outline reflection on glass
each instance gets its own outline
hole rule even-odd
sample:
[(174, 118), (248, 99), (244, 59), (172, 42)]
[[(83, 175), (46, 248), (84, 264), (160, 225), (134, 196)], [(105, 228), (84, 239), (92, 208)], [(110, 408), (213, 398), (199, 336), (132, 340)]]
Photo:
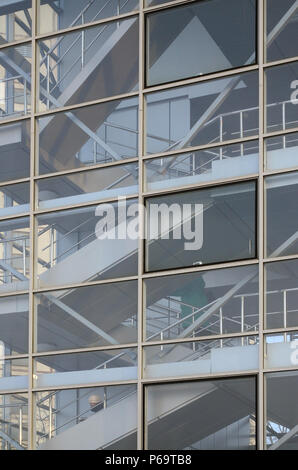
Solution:
[[(255, 31), (256, 25), (256, 0), (210, 0), (206, 2), (195, 2), (191, 4), (147, 14), (147, 85), (153, 85), (238, 67), (254, 63), (256, 58), (256, 35)], [(179, 56), (179, 65), (177, 68), (177, 60)]]
[(111, 22), (91, 28), (66, 34), (38, 42), (40, 54), (39, 95), (39, 110), (58, 107), (80, 103), (137, 90), (138, 86), (138, 16), (126, 20)]
[(171, 276), (149, 279), (145, 281), (146, 303), (146, 339), (151, 341), (158, 340), (179, 338), (193, 336), (203, 336), (250, 331), (257, 331), (259, 318), (258, 311), (258, 270), (256, 265), (244, 267), (215, 270), (192, 274)]
[(0, 182), (19, 179), (31, 176), (30, 175), (30, 121), (21, 121), (10, 124), (0, 125), (0, 164), (1, 168), (0, 175)]
[(298, 300), (298, 260), (290, 260), (273, 263), (269, 263), (265, 265), (266, 297), (265, 307), (266, 315), (266, 328), (270, 329), (277, 328), (284, 328), (298, 326), (298, 312), (297, 308)]
[(280, 372), (266, 375), (266, 443), (267, 449), (274, 450), (298, 450), (298, 410), (297, 405), (298, 383), (298, 372)]
[(36, 350), (40, 352), (57, 350), (129, 343), (137, 342), (137, 285), (136, 281), (123, 282), (47, 292), (36, 295), (35, 304), (37, 324), (36, 330)]
[(39, 32), (44, 33), (53, 32), (58, 30), (76, 26), (131, 12), (138, 9), (139, 5), (139, 0), (83, 0), (79, 1), (75, 0), (38, 0), (39, 16)]
[(256, 382), (254, 377), (243, 377), (243, 378), (177, 383), (147, 386), (146, 391), (146, 399), (148, 442), (148, 449), (195, 450), (255, 450), (256, 446)]
[(28, 394), (13, 393), (11, 394), (0, 395), (0, 415), (1, 425), (0, 446), (1, 450), (25, 450), (28, 446)]
[(296, 127), (298, 126), (297, 86), (298, 68), (298, 62), (294, 62), (289, 64), (279, 66), (266, 69), (266, 117), (267, 131), (271, 132), (284, 130)]
[(0, 391), (11, 390), (15, 390), (26, 389), (28, 386), (28, 361), (26, 358), (22, 359), (6, 359), (4, 360), (1, 356), (0, 363)]
[(118, 203), (108, 204), (102, 204), (46, 214), (38, 216), (37, 250), (38, 254), (38, 263), (37, 270), (39, 286), (52, 286), (93, 281), (105, 278), (114, 278), (137, 274), (137, 255), (138, 241), (137, 237), (126, 237), (126, 228), (137, 223), (139, 216), (130, 214), (130, 207), (135, 208), (136, 200), (128, 200), (119, 210)]
[(0, 186), (0, 218), (12, 215), (23, 214), (21, 213), (29, 212), (30, 208), (30, 187), (29, 183), (22, 183), (18, 184), (11, 185), (5, 186)]
[(219, 142), (257, 135), (258, 131), (258, 77), (256, 72), (250, 72), (224, 78), (199, 83), (192, 85), (170, 89), (160, 92), (147, 94), (147, 100), (146, 131), (147, 135), (146, 144), (148, 154), (181, 149), (192, 146), (209, 144), (215, 142)]
[(0, 91), (0, 119), (15, 117), (30, 113), (31, 87), (31, 44), (24, 44), (18, 46), (1, 49), (0, 54), (0, 82), (1, 86)]
[(130, 195), (138, 193), (138, 164), (129, 164), (113, 166), (103, 169), (69, 174), (41, 180), (37, 182), (38, 192), (38, 204), (39, 208), (50, 208), (68, 205), (80, 204), (86, 202), (94, 202), (104, 199)]
[(28, 39), (32, 34), (32, 0), (12, 1), (2, 0), (0, 7), (0, 44), (2, 45), (9, 42)]
[(298, 133), (291, 133), (281, 136), (277, 136), (269, 138), (265, 140), (265, 160), (266, 168), (270, 170), (275, 170), (294, 167), (298, 167)]
[(238, 144), (201, 150), (183, 154), (167, 157), (145, 160), (145, 167), (146, 189), (151, 191), (188, 185), (195, 185), (200, 183), (219, 179), (228, 178), (250, 174), (257, 173), (259, 168), (258, 157), (258, 141), (252, 141)]
[(192, 266), (236, 260), (254, 258), (256, 254), (256, 215), (255, 211), (256, 197), (256, 189), (255, 182), (246, 182), (186, 192), (148, 198), (147, 203), (146, 271), (150, 271)]
[(14, 291), (19, 290), (26, 290), (29, 286), (29, 265), (30, 247), (29, 224), (29, 218), (19, 218), (0, 221), (0, 292)]
[[(48, 391), (35, 393), (36, 444), (38, 450), (92, 450), (96, 449), (115, 450), (131, 450), (137, 448), (136, 436), (137, 420), (137, 394), (135, 385), (125, 385), (121, 386), (114, 386)], [(118, 424), (111, 427), (111, 423)]]
[(54, 114), (49, 117), (39, 118), (38, 123), (39, 153), (38, 173), (42, 174), (73, 169), (98, 164), (102, 164), (138, 156), (138, 98), (127, 99), (111, 101), (65, 113)]
[(198, 374), (207, 374), (254, 370), (258, 367), (258, 357), (259, 349), (257, 336), (247, 336), (245, 337), (236, 337), (220, 339), (201, 340), (195, 342), (191, 342), (151, 346), (145, 347), (145, 356), (144, 377), (149, 378), (192, 376)]
[(267, 32), (267, 61), (272, 61), (298, 56), (297, 39), (297, 33), (298, 21), (296, 0), (266, 0), (267, 10), (267, 16), (266, 20)]
[(298, 229), (297, 206), (298, 184), (298, 172), (297, 172), (266, 178), (266, 212), (267, 252), (267, 256), (274, 257), (286, 255), (296, 254), (298, 249)]
[(35, 373), (34, 378), (36, 387), (48, 387), (65, 385), (92, 384), (98, 382), (104, 382), (128, 380), (133, 380), (137, 378), (137, 358), (136, 349), (118, 349), (70, 354), (62, 354), (50, 356), (43, 356), (36, 358), (35, 365)]
[(278, 333), (265, 336), (265, 367), (269, 369), (273, 369), (287, 367), (297, 367), (298, 363), (298, 332), (292, 331), (294, 332), (282, 333)]
[(0, 357), (26, 353), (28, 352), (28, 320), (29, 300), (27, 295), (15, 295), (17, 296), (0, 297)]

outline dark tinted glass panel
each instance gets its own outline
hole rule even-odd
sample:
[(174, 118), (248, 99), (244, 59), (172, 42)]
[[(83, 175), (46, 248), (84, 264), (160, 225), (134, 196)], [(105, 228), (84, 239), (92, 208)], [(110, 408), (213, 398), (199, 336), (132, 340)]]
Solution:
[(298, 55), (297, 34), (298, 21), (296, 0), (267, 0), (267, 17), (266, 21), (267, 27), (267, 60), (270, 61), (294, 57)]
[(223, 450), (254, 450), (256, 445), (256, 387), (254, 378), (238, 378), (240, 379), (219, 380), (169, 384), (148, 386), (146, 395), (148, 444), (148, 449)]
[[(250, 64), (255, 62), (255, 46), (256, 4), (255, 0), (211, 0), (195, 2), (189, 5), (165, 10), (147, 15), (147, 85), (152, 85), (210, 73)], [(180, 62), (177, 67), (177, 58)]]
[(250, 258), (256, 257), (256, 214), (255, 210), (256, 198), (256, 187), (254, 182), (222, 186), (151, 198), (147, 199), (147, 218), (146, 269), (150, 271), (199, 265)]

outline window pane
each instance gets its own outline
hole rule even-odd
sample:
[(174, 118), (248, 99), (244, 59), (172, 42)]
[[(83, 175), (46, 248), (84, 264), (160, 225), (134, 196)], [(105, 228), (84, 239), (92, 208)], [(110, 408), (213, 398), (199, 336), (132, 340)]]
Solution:
[(298, 249), (298, 227), (297, 208), (298, 186), (298, 172), (297, 172), (266, 178), (266, 215), (267, 221), (266, 225), (267, 233), (267, 256), (274, 257), (286, 255), (296, 254)]
[(48, 179), (43, 179), (37, 182), (38, 192), (38, 206), (42, 209), (47, 209), (67, 205), (71, 205), (80, 204), (86, 202), (93, 202), (105, 199), (123, 196), (134, 195), (138, 193), (138, 164), (121, 165), (113, 166), (104, 169), (96, 170), (79, 173), (73, 173)]
[(147, 137), (146, 142), (148, 154), (181, 149), (192, 146), (209, 144), (215, 142), (219, 142), (257, 135), (258, 131), (258, 77), (255, 71), (225, 78), (203, 82), (192, 85), (170, 89), (160, 92), (147, 94), (147, 101), (146, 129)]
[(75, 385), (102, 382), (133, 380), (137, 378), (137, 358), (136, 349), (116, 349), (112, 350), (88, 352), (84, 353), (68, 354), (62, 354), (50, 356), (43, 356), (35, 359), (35, 373), (34, 377), (35, 383), (35, 387), (48, 387), (66, 385)]
[(17, 46), (1, 49), (0, 74), (1, 89), (0, 96), (0, 119), (22, 116), (22, 115), (30, 113), (31, 89), (31, 43)]
[(207, 374), (255, 370), (258, 366), (258, 357), (259, 349), (257, 336), (250, 336), (241, 338), (239, 337), (207, 340), (185, 343), (169, 344), (145, 347), (145, 358), (144, 377), (149, 378), (192, 376), (198, 374)]
[[(213, 0), (196, 2), (189, 5), (164, 10), (147, 15), (147, 85), (154, 85), (167, 82), (233, 68), (254, 63), (256, 59), (256, 4), (255, 0)], [(179, 67), (177, 67), (177, 57), (179, 57)]]
[(83, 0), (79, 1), (75, 0), (39, 0), (39, 32), (44, 33), (53, 32), (58, 30), (76, 26), (83, 24), (92, 22), (131, 12), (139, 8), (139, 0), (91, 0)]
[(48, 292), (36, 295), (35, 300), (37, 327), (36, 351), (41, 352), (55, 350), (70, 349), (137, 342), (137, 281), (116, 283)]
[(219, 334), (234, 333), (246, 331), (256, 331), (258, 327), (258, 271), (257, 266), (248, 266), (246, 267), (215, 270), (192, 274), (149, 279), (145, 281), (146, 303), (146, 332), (147, 340), (157, 340), (170, 339), (193, 336), (205, 336)]
[(32, 34), (31, 23), (32, 25), (32, 0), (24, 0), (22, 1), (2, 1), (0, 8), (0, 36), (1, 34), (0, 43), (2, 44), (9, 42), (20, 40), (25, 40), (29, 38)]
[(291, 332), (287, 333), (278, 333), (265, 336), (265, 367), (269, 369), (273, 369), (287, 367), (297, 367), (298, 363), (298, 332)]
[(298, 302), (298, 260), (290, 260), (273, 263), (269, 263), (265, 265), (266, 297), (265, 307), (266, 313), (266, 328), (270, 329), (277, 328), (283, 328), (298, 326), (298, 312), (297, 308)]
[(298, 154), (297, 150), (298, 144), (298, 133), (290, 133), (283, 136), (278, 136), (269, 138), (265, 140), (265, 158), (266, 168), (270, 170), (276, 170), (285, 168), (298, 167)]
[(297, 372), (284, 372), (282, 373), (274, 373), (266, 375), (266, 399), (267, 411), (266, 440), (267, 448), (271, 450), (298, 450), (297, 435), (298, 411), (297, 407), (298, 381), (298, 376)]
[(28, 359), (9, 359), (5, 360), (1, 357), (0, 364), (0, 391), (18, 390), (28, 388)]
[(255, 450), (256, 446), (256, 383), (253, 377), (167, 384), (147, 386), (146, 391), (147, 424), (148, 436), (148, 449), (223, 450)]
[(65, 113), (54, 114), (48, 117), (38, 119), (39, 157), (38, 173), (42, 174), (73, 169), (98, 164), (102, 164), (138, 156), (138, 98), (111, 101)]
[(240, 183), (156, 197), (148, 198), (146, 206), (147, 214), (146, 269), (150, 271), (215, 263), (226, 261), (254, 258), (256, 254), (256, 215), (255, 211), (256, 197), (256, 187), (255, 182)]
[(10, 394), (0, 395), (0, 417), (2, 425), (1, 427), (0, 444), (1, 450), (25, 450), (28, 446), (28, 394), (22, 394), (14, 393)]
[(146, 189), (150, 191), (189, 185), (196, 185), (205, 182), (220, 179), (257, 173), (259, 169), (258, 141), (253, 141), (240, 144), (213, 148), (167, 157), (145, 160), (145, 167)]
[(30, 211), (30, 187), (29, 183), (22, 183), (20, 184), (16, 184), (5, 186), (0, 186), (0, 218), (8, 216), (21, 214)]
[(0, 300), (0, 357), (17, 354), (23, 354), (28, 352), (28, 337), (29, 333), (28, 326), (28, 320), (29, 300), (27, 295), (20, 295), (16, 296), (1, 297)]
[(296, 0), (267, 0), (267, 17), (266, 21), (267, 29), (267, 60), (272, 61), (298, 56), (297, 39), (297, 31), (298, 21)]
[[(37, 236), (38, 262), (38, 283), (39, 287), (79, 283), (107, 278), (115, 278), (137, 274), (137, 256), (138, 238), (115, 237), (117, 233), (126, 227), (126, 222), (137, 223), (137, 216), (129, 217), (121, 211), (117, 212), (117, 203), (113, 204), (93, 206), (46, 214), (38, 216), (39, 230)], [(131, 205), (135, 206), (135, 200), (128, 200), (127, 205), (127, 211)], [(105, 238), (105, 228), (109, 229)], [(113, 218), (109, 219), (107, 213)]]
[(298, 107), (297, 90), (298, 62), (293, 62), (293, 63), (266, 69), (266, 86), (267, 94), (266, 98), (267, 106), (266, 105), (267, 131), (270, 132), (279, 131), (296, 127), (298, 126)]
[(62, 35), (55, 38), (38, 42), (40, 54), (39, 110), (58, 107), (80, 103), (137, 90), (138, 86), (138, 16), (125, 20), (117, 21)]
[(20, 218), (16, 219), (11, 219), (0, 221), (0, 292), (27, 290), (29, 287), (29, 265), (30, 247), (29, 224), (29, 218)]
[[(38, 392), (35, 396), (36, 444), (38, 450), (131, 450), (137, 448), (137, 394), (135, 385), (124, 385), (120, 386), (99, 387)], [(112, 427), (111, 423), (118, 423)]]
[(0, 178), (0, 182), (29, 177), (30, 175), (30, 121), (20, 121), (15, 123), (2, 125), (0, 127), (0, 163), (1, 167)]

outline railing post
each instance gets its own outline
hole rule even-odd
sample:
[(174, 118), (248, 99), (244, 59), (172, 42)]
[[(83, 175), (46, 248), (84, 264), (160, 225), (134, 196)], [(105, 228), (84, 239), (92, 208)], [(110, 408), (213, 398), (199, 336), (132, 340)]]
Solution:
[(287, 326), (287, 292), (285, 289), (283, 292), (283, 327), (286, 328)]
[(24, 114), (27, 114), (27, 82), (25, 76), (24, 79)]
[[(282, 129), (285, 130), (286, 130), (286, 112), (285, 105), (286, 107), (286, 102), (283, 102), (282, 105)], [(283, 147), (285, 150), (286, 146), (286, 137), (284, 134), (283, 139)]]
[[(243, 118), (243, 111), (240, 111), (240, 138), (243, 138), (244, 131)], [(244, 152), (244, 146), (243, 142), (240, 146), (241, 151), (240, 152), (241, 156), (243, 156)]]
[(19, 411), (19, 443), (21, 447), (22, 445), (23, 438), (22, 433), (22, 423), (23, 419), (22, 406), (20, 406)]
[[(220, 324), (220, 333), (222, 336), (223, 332), (223, 315), (222, 308), (221, 306), (219, 310)], [(221, 338), (220, 343), (220, 348), (224, 347), (223, 346), (223, 341)]]
[(26, 276), (26, 239), (23, 239), (22, 247), (23, 261), (23, 275)]
[(53, 267), (54, 255), (54, 238), (53, 227), (51, 227), (50, 232), (50, 266)]
[(49, 399), (49, 439), (53, 438), (52, 437), (52, 394)]
[[(244, 320), (245, 316), (244, 305), (244, 296), (241, 296), (241, 333), (245, 332), (244, 331)], [(244, 339), (242, 336), (241, 341), (241, 345), (244, 346)]]

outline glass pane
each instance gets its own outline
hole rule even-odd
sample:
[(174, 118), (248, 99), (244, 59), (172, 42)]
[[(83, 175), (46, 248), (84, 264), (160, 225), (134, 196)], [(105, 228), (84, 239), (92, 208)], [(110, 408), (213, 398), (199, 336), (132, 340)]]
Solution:
[(12, 1), (2, 0), (0, 8), (0, 43), (3, 44), (9, 42), (20, 40), (26, 40), (32, 35), (32, 31), (31, 27), (32, 23), (32, 0)]
[(44, 33), (53, 32), (62, 29), (92, 22), (131, 12), (139, 8), (139, 0), (81, 0), (39, 0), (39, 32)]
[(286, 333), (278, 333), (265, 336), (265, 367), (269, 369), (279, 368), (286, 367), (293, 367), (298, 366), (298, 332), (290, 332)]
[(298, 62), (293, 62), (293, 63), (267, 69), (266, 72), (266, 104), (267, 131), (270, 132), (279, 131), (296, 127), (298, 126), (298, 108), (297, 89), (298, 83), (297, 79), (298, 75)]
[(137, 341), (137, 281), (115, 283), (48, 292), (36, 295), (35, 300), (37, 327), (36, 351), (40, 352), (56, 350), (70, 349), (108, 345), (132, 343)]
[[(38, 450), (131, 450), (137, 448), (137, 394), (135, 385), (124, 385), (122, 386), (112, 386), (50, 391), (39, 392), (35, 394), (36, 444)], [(111, 423), (118, 423), (112, 427)]]
[(298, 450), (298, 410), (297, 406), (298, 382), (298, 372), (283, 372), (279, 373), (266, 374), (266, 404), (267, 408), (266, 439), (267, 448), (271, 450)]
[(136, 349), (116, 349), (112, 350), (70, 354), (62, 354), (50, 356), (43, 356), (35, 359), (35, 373), (34, 377), (35, 383), (35, 387), (48, 387), (66, 385), (74, 385), (115, 381), (132, 380), (137, 379), (137, 358)]
[(146, 144), (148, 154), (181, 149), (192, 146), (209, 144), (215, 142), (219, 142), (251, 136), (258, 135), (258, 105), (258, 76), (255, 71), (234, 76), (199, 83), (192, 85), (170, 89), (160, 92), (147, 94), (147, 100), (146, 131), (147, 135)]
[(27, 295), (17, 295), (19, 296), (0, 297), (0, 357), (18, 354), (23, 354), (28, 352), (28, 337), (29, 333), (28, 326), (28, 320), (29, 300)]
[(298, 312), (297, 308), (298, 302), (298, 260), (290, 260), (273, 263), (269, 263), (265, 265), (266, 297), (265, 307), (266, 313), (266, 328), (270, 329), (277, 328), (283, 328), (298, 326)]
[(296, 0), (267, 0), (267, 17), (266, 21), (267, 29), (267, 61), (272, 61), (298, 56), (297, 37), (297, 33), (298, 21)]
[(298, 186), (298, 172), (297, 172), (266, 178), (266, 215), (267, 221), (266, 225), (267, 233), (267, 256), (274, 257), (286, 255), (296, 254), (298, 249), (298, 229), (297, 208)]
[(146, 205), (147, 213), (146, 271), (151, 271), (215, 263), (226, 261), (254, 258), (256, 254), (256, 215), (255, 211), (256, 199), (256, 189), (255, 182), (247, 182), (234, 184), (149, 198)]
[(28, 388), (28, 361), (26, 358), (22, 359), (10, 359), (4, 360), (2, 356), (0, 359), (0, 390), (3, 391), (24, 389)]
[(0, 178), (0, 182), (18, 179), (28, 177), (30, 176), (30, 121), (21, 121), (10, 124), (0, 125), (0, 163), (1, 167)]
[(38, 123), (39, 157), (37, 173), (42, 174), (73, 169), (98, 164), (102, 164), (138, 156), (138, 98), (111, 101), (65, 113), (54, 114), (49, 117), (39, 118)]
[[(147, 85), (149, 86), (238, 67), (254, 63), (256, 59), (256, 0), (211, 0), (196, 2), (189, 5), (164, 10), (147, 15)], [(177, 67), (177, 55), (179, 59), (179, 67)]]
[(38, 42), (40, 54), (39, 101), (38, 107), (40, 111), (47, 109), (76, 104), (138, 90), (138, 16), (125, 20), (112, 22), (84, 30), (66, 34), (50, 39)]
[(15, 215), (24, 213), (29, 212), (30, 208), (30, 183), (22, 183), (21, 184), (17, 184), (5, 186), (0, 186), (0, 218), (3, 218), (7, 216)]
[(145, 167), (146, 189), (150, 191), (189, 185), (197, 185), (203, 182), (257, 173), (259, 169), (258, 140), (245, 143), (213, 148), (167, 157), (145, 160)]
[(111, 166), (107, 168), (85, 172), (73, 173), (48, 179), (43, 179), (37, 182), (38, 194), (38, 206), (42, 209), (47, 209), (67, 205), (71, 205), (80, 204), (86, 202), (93, 202), (116, 197), (138, 194), (138, 163), (134, 164)]
[(107, 278), (114, 278), (137, 274), (137, 257), (138, 241), (137, 237), (126, 238), (126, 227), (138, 223), (138, 216), (130, 216), (129, 211), (137, 205), (135, 200), (129, 200), (118, 210), (117, 203), (105, 204), (46, 214), (38, 216), (39, 230), (37, 236), (38, 264), (38, 283), (39, 287), (79, 283)]
[(31, 91), (31, 43), (17, 46), (1, 49), (0, 72), (0, 81), (1, 85), (0, 92), (0, 119), (15, 117), (21, 116), (30, 112)]
[(21, 394), (16, 393), (10, 394), (0, 395), (0, 414), (1, 424), (0, 447), (1, 450), (25, 450), (28, 446), (28, 394)]
[(255, 450), (256, 446), (256, 387), (255, 378), (251, 377), (243, 378), (177, 383), (147, 386), (146, 391), (147, 424), (148, 436), (148, 449), (195, 450)]
[(29, 266), (30, 246), (29, 223), (29, 218), (19, 218), (17, 219), (9, 219), (0, 222), (0, 292), (23, 290), (27, 290), (29, 287)]
[(298, 167), (298, 133), (290, 133), (283, 136), (278, 136), (266, 139), (265, 142), (265, 158), (266, 168), (270, 170), (275, 170), (294, 167)]
[(146, 334), (147, 340), (164, 340), (193, 336), (205, 336), (218, 334), (235, 333), (246, 331), (257, 331), (259, 319), (258, 312), (258, 271), (257, 266), (243, 267), (208, 271), (193, 274), (170, 276), (145, 280), (146, 304)]
[(154, 378), (188, 376), (228, 372), (243, 371), (248, 371), (258, 368), (258, 356), (259, 348), (257, 336), (247, 336), (230, 338), (205, 340), (193, 342), (151, 346), (145, 348), (145, 359), (144, 376), (147, 378)]

